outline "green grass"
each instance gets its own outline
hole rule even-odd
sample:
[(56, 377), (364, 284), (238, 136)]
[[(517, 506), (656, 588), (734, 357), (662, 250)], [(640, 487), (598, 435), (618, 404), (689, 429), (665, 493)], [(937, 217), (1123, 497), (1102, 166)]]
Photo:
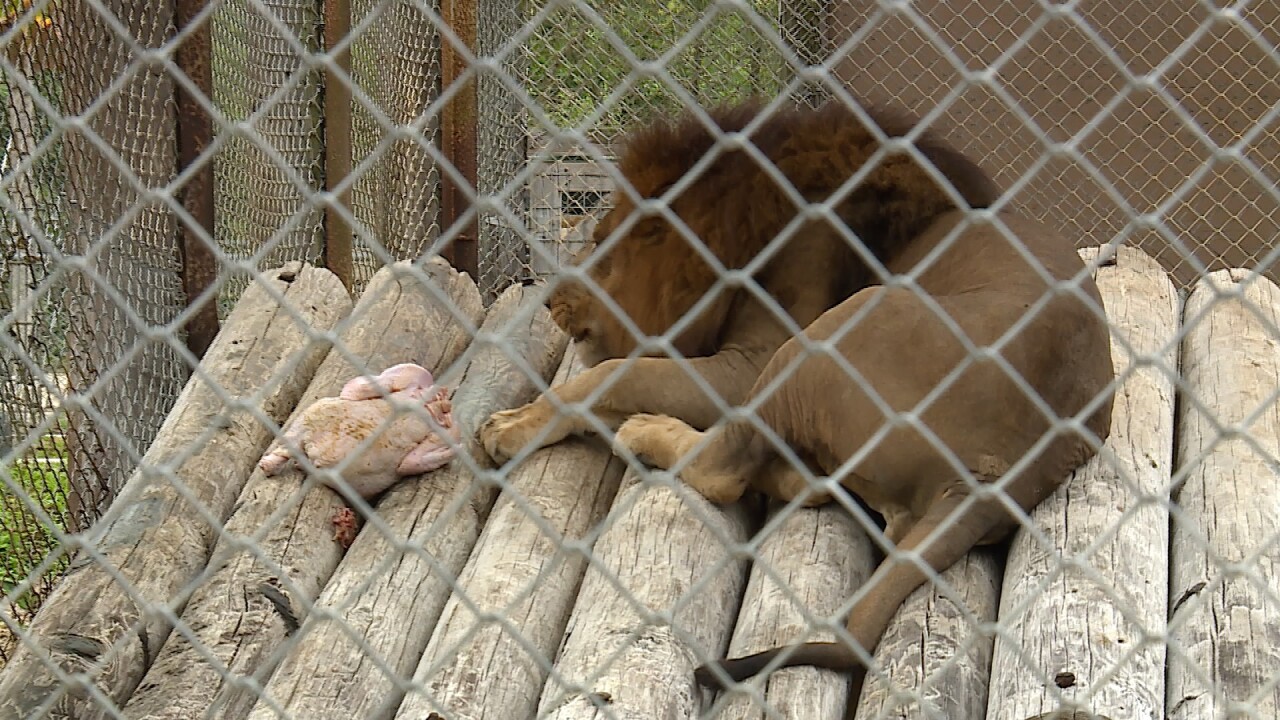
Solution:
[[(4, 487), (0, 492), (0, 586), (7, 593), (32, 574), (44, 559), (59, 546), (52, 528), (41, 521), (24, 499)], [(9, 471), (13, 483), (24, 490), (29, 500), (41, 507), (46, 515), (56, 522), (67, 516), (68, 509), (66, 503), (70, 488), (60, 454), (65, 455), (65, 446), (60, 435), (50, 435), (43, 438), (36, 451), (16, 461)], [(16, 605), (23, 610), (34, 610), (40, 600), (39, 593), (29, 590), (17, 598)], [(57, 575), (65, 569), (67, 559), (63, 556), (47, 571), (46, 576)]]

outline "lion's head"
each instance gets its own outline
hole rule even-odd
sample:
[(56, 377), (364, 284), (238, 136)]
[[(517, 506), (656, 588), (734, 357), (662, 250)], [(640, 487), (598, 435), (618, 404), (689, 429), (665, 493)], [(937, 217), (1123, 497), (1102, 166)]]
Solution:
[[(640, 341), (610, 304), (621, 310), (644, 336), (657, 337), (668, 333), (714, 281), (715, 273), (694, 251), (677, 230), (663, 217), (638, 211), (626, 193), (616, 193), (613, 208), (596, 225), (591, 242), (574, 256), (569, 264), (579, 268), (591, 257), (586, 273), (598, 290), (572, 277), (561, 275), (545, 303), (557, 325), (573, 339), (581, 362), (588, 367), (607, 359), (625, 357), (634, 352)], [(713, 316), (723, 315), (724, 301), (718, 302), (670, 339), (678, 352), (687, 357), (709, 354), (714, 336), (707, 332)], [(632, 213), (638, 212), (619, 237), (609, 238)], [(665, 355), (660, 349), (648, 349), (640, 355)], [(608, 296), (612, 303), (601, 300), (600, 293)]]
[[(588, 368), (606, 359), (626, 356), (635, 348), (635, 340), (618, 319), (596, 295), (590, 287), (574, 278), (567, 277), (561, 279), (552, 291), (546, 303), (554, 322), (572, 338), (580, 361)], [(574, 256), (572, 265), (581, 265), (583, 261), (595, 248), (593, 243)], [(601, 282), (598, 266), (590, 269), (588, 273), (597, 284)]]
[(640, 320), (624, 293), (632, 284), (618, 281), (614, 274), (617, 256), (626, 250), (618, 247), (619, 243), (602, 252), (599, 247), (630, 210), (631, 204), (625, 199), (615, 199), (616, 204), (597, 225), (589, 243), (574, 255), (570, 262), (572, 267), (582, 267), (590, 256), (594, 260), (586, 272), (598, 289), (572, 277), (562, 277), (551, 293), (546, 303), (553, 319), (561, 329), (573, 339), (580, 361), (588, 368), (606, 359), (624, 357), (634, 351), (638, 341), (621, 320), (598, 295), (604, 292), (635, 321)]
[[(714, 284), (716, 272), (662, 213), (653, 214), (638, 208), (633, 199), (662, 197), (715, 143), (712, 134), (689, 113), (673, 118), (658, 116), (632, 130), (621, 143), (616, 166), (632, 192), (614, 191), (611, 210), (596, 224), (591, 242), (570, 261), (576, 267), (592, 256), (589, 276), (647, 337), (665, 335)], [(571, 277), (561, 277), (546, 303), (556, 323), (573, 338), (581, 361), (589, 367), (606, 359), (624, 357), (634, 352), (639, 340), (594, 291)], [(733, 213), (712, 183), (705, 180), (692, 184), (671, 201), (671, 210), (701, 243), (716, 245), (710, 234), (732, 231), (717, 214)], [(671, 340), (677, 351), (688, 357), (713, 353), (720, 321), (727, 311), (728, 296), (723, 293)], [(741, 130), (759, 110), (759, 101), (711, 109), (712, 118), (725, 131)]]

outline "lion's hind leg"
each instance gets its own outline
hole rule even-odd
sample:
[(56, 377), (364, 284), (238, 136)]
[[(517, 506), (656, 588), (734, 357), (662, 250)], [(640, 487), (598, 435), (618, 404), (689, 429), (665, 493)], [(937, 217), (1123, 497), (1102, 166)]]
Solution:
[[(759, 458), (750, 446), (754, 431), (746, 423), (737, 423), (703, 432), (697, 430), (677, 418), (657, 415), (640, 414), (633, 416), (621, 425), (615, 436), (615, 443), (628, 449), (642, 462), (663, 469), (678, 469), (682, 480), (712, 502), (722, 504), (733, 502), (740, 498), (763, 464), (763, 458)], [(676, 468), (681, 459), (694, 452), (684, 467)]]

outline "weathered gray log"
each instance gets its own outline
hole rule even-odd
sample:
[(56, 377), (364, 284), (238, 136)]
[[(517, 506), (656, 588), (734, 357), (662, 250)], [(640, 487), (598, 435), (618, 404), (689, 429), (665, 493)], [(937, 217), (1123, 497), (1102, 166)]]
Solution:
[(86, 549), (79, 550), (68, 575), (57, 586), (29, 629), (34, 643), (18, 650), (0, 673), (0, 717), (61, 717), (94, 718), (113, 715), (90, 698), (87, 686), (64, 688), (46, 662), (70, 672), (87, 672), (99, 692), (118, 707), (130, 695), (172, 629), (168, 619), (153, 608), (167, 607), (180, 611), (185, 600), (185, 587), (207, 563), (213, 539), (271, 437), (270, 429), (245, 409), (228, 405), (223, 398), (257, 407), (274, 422), (281, 422), (300, 397), (330, 346), (306, 330), (329, 330), (351, 310), (351, 302), (339, 280), (328, 271), (292, 262), (281, 268), (261, 273), (246, 289), (146, 453), (106, 516), (82, 538)]
[(887, 628), (874, 654), (877, 670), (866, 673), (855, 716), (888, 720), (924, 718), (982, 718), (986, 709), (994, 638), (976, 624), (996, 620), (1001, 574), (999, 554), (989, 548), (976, 548), (938, 577), (953, 592), (948, 592), (929, 582), (910, 595)]
[[(857, 520), (841, 505), (835, 503), (791, 512), (759, 545), (727, 656), (736, 657), (795, 642), (831, 640), (835, 634), (828, 631), (811, 631), (802, 609), (816, 617), (834, 617), (840, 625), (846, 620), (841, 607), (870, 576), (875, 560), (872, 544)], [(715, 716), (724, 720), (753, 720), (776, 716), (822, 720), (843, 719), (850, 694), (850, 676), (811, 667), (784, 668), (748, 682), (759, 686), (764, 700), (776, 714), (771, 715), (744, 692), (726, 696), (724, 709)], [(760, 567), (766, 563), (782, 581), (783, 587)], [(788, 597), (788, 590), (801, 601), (800, 606)]]
[[(509, 286), (490, 309), (481, 332), (503, 339), (501, 345), (478, 342), (467, 355), (472, 358), (453, 397), (453, 413), (475, 462), (460, 457), (448, 466), (392, 488), (375, 506), (380, 523), (367, 522), (316, 603), (326, 616), (316, 616), (301, 629), (299, 642), (268, 685), (267, 692), (291, 718), (389, 718), (403, 697), (402, 679), (411, 677), (459, 574), (474, 546), (497, 493), (495, 485), (478, 480), (472, 468), (489, 464), (483, 449), (473, 442), (475, 431), (494, 412), (531, 400), (555, 371), (568, 341), (542, 305), (542, 287)], [(255, 706), (251, 718), (281, 718), (268, 701)], [(512, 360), (520, 356), (541, 378), (537, 383)]]
[[(579, 542), (605, 517), (616, 494), (625, 466), (605, 445), (582, 439), (571, 439), (536, 452), (508, 477), (508, 486), (500, 496), (432, 636), (413, 680), (425, 689), (408, 693), (396, 716), (403, 719), (425, 718), (433, 711), (456, 720), (533, 717), (547, 674), (545, 668), (554, 658), (587, 565), (586, 557), (563, 548), (564, 542)], [(554, 383), (565, 382), (582, 368), (569, 350)], [(481, 620), (475, 613), (494, 613), (505, 618), (502, 624)]]
[[(292, 469), (270, 478), (255, 470), (219, 540), (208, 568), (181, 617), (187, 629), (173, 635), (125, 708), (126, 717), (167, 718), (217, 717), (223, 720), (245, 717), (259, 694), (247, 681), (264, 682), (274, 668), (291, 624), (260, 586), (275, 585), (299, 618), (342, 558), (343, 548), (334, 538), (333, 514), (347, 505), (336, 492)], [(472, 280), (437, 259), (423, 267), (433, 287), (428, 287), (401, 262), (376, 273), (349, 317), (339, 328), (339, 341), (322, 364), (298, 408), (303, 409), (320, 397), (336, 395), (344, 382), (362, 372), (377, 372), (393, 363), (414, 362), (439, 373), (460, 358), (471, 337), (460, 317), (473, 325), (483, 314), (479, 294)], [(359, 359), (365, 367), (353, 366), (348, 357)]]
[[(593, 552), (595, 559), (585, 577), (553, 670), (540, 698), (538, 716), (547, 720), (628, 717), (655, 718), (696, 717), (703, 695), (692, 673), (700, 662), (723, 655), (731, 631), (745, 581), (746, 559), (730, 552), (726, 544), (745, 542), (752, 515), (742, 502), (720, 509), (677, 480), (674, 487), (656, 479), (637, 482), (635, 471), (629, 469)], [(643, 616), (661, 612), (667, 619)]]
[[(1167, 606), (1168, 542), (1168, 496), (1174, 432), (1174, 386), (1171, 374), (1177, 369), (1178, 294), (1163, 268), (1141, 250), (1120, 247), (1114, 265), (1098, 268), (1097, 278), (1112, 330), (1112, 352), (1118, 376), (1123, 379), (1114, 401), (1112, 431), (1105, 450), (1073, 474), (1060, 489), (1030, 514), (1035, 527), (1048, 538), (1048, 549), (1028, 531), (1018, 532), (1011, 545), (998, 617), (1002, 635), (995, 645), (988, 716), (992, 720), (1026, 720), (1046, 713), (1082, 711), (1117, 720), (1163, 718), (1164, 648), (1159, 642), (1143, 643), (1143, 635), (1163, 633)], [(1062, 567), (1068, 561), (1082, 566)]]
[(1168, 719), (1193, 720), (1245, 716), (1230, 709), (1235, 703), (1251, 709), (1251, 717), (1280, 718), (1280, 688), (1275, 681), (1280, 662), (1280, 544), (1280, 406), (1277, 402), (1280, 382), (1280, 290), (1271, 281), (1242, 270), (1218, 271), (1197, 283), (1187, 301), (1183, 321), (1188, 330), (1183, 339), (1182, 352), (1185, 387), (1179, 411), (1178, 459), (1187, 474), (1175, 497), (1181, 511), (1172, 527), (1169, 642), (1182, 652), (1169, 652)]

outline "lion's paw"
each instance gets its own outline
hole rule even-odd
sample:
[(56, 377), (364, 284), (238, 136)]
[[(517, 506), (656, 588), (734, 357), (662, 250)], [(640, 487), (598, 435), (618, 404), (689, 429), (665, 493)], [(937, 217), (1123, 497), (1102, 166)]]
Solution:
[(479, 429), (479, 439), (487, 454), (499, 465), (507, 462), (526, 446), (537, 442), (537, 447), (544, 447), (563, 440), (568, 433), (555, 426), (544, 432), (544, 428), (554, 423), (554, 415), (536, 401), (522, 407), (495, 412)]
[(649, 414), (636, 414), (627, 419), (615, 433), (614, 443), (615, 455), (619, 448), (626, 448), (642, 462), (665, 470), (674, 466), (686, 449), (701, 434), (680, 420), (669, 416)]

